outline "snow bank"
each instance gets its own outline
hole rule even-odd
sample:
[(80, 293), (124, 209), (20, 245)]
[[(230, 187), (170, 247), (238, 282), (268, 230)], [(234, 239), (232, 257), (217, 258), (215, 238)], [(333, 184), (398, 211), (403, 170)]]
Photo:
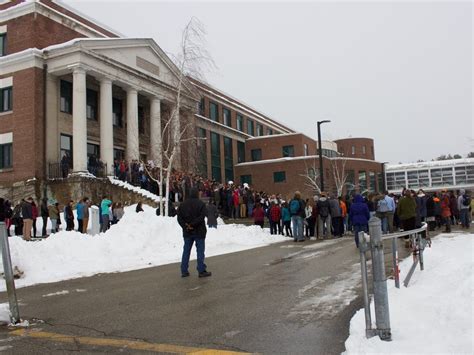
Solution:
[[(389, 303), (392, 338), (392, 342), (385, 342), (376, 337), (365, 339), (365, 323), (364, 310), (359, 310), (351, 320), (350, 329), (350, 335), (345, 344), (347, 350), (345, 354), (380, 354), (393, 353), (404, 354), (409, 353), (424, 354), (440, 353), (473, 354), (474, 270), (474, 234), (453, 234), (440, 235), (434, 239), (432, 248), (426, 249), (424, 254), (425, 266), (425, 271), (416, 270), (407, 289), (402, 285), (400, 289), (395, 289), (393, 281), (389, 281)], [(405, 277), (412, 263), (412, 258), (407, 258), (401, 265), (401, 280)], [(375, 314), (372, 301), (372, 316), (375, 328)]]
[[(183, 243), (181, 230), (175, 218), (156, 216), (154, 208), (144, 205), (145, 212), (135, 214), (135, 206), (126, 207), (124, 216), (118, 224), (112, 226), (107, 232), (94, 236), (86, 235), (73, 231), (62, 231), (38, 242), (25, 242), (19, 237), (9, 238), (13, 265), (24, 271), (24, 276), (16, 281), (17, 288), (40, 283), (52, 282), (92, 275), (99, 273), (126, 271), (171, 263), (180, 262)], [(206, 242), (206, 256), (212, 256), (254, 248), (286, 240), (283, 236), (270, 235), (268, 230), (263, 230), (259, 227), (228, 224), (208, 231)], [(0, 282), (0, 291), (5, 291), (5, 284)], [(191, 255), (195, 259), (195, 251)]]

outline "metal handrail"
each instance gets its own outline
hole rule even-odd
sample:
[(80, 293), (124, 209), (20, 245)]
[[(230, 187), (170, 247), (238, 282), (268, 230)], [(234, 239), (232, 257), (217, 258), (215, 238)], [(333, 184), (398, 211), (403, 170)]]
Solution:
[(393, 233), (382, 236), (382, 240), (388, 240), (394, 238), (402, 237), (412, 235), (412, 234), (416, 234), (427, 230), (427, 223), (423, 222), (422, 225), (422, 227), (415, 229), (405, 231), (401, 232)]

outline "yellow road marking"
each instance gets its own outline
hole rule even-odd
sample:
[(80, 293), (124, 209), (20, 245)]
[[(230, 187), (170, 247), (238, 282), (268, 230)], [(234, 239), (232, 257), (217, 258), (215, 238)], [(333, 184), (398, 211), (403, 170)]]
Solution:
[(150, 343), (142, 341), (137, 341), (120, 339), (87, 337), (66, 335), (48, 332), (28, 330), (24, 329), (20, 329), (10, 332), (11, 335), (42, 339), (56, 342), (71, 343), (76, 343), (84, 345), (125, 348), (130, 349), (148, 351), (178, 354), (207, 355), (228, 355), (247, 354), (247, 353), (213, 349), (207, 349), (174, 345), (168, 344), (164, 344)]

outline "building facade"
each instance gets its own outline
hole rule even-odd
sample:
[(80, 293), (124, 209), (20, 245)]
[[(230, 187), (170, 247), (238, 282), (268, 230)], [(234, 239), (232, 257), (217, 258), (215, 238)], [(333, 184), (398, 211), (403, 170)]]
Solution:
[(456, 159), (440, 161), (435, 161), (401, 164), (386, 165), (385, 170), (386, 181), (388, 190), (393, 193), (400, 193), (405, 188), (416, 190), (421, 189), (428, 191), (438, 191), (443, 189), (454, 190), (466, 189), (467, 190), (474, 190), (474, 158), (468, 158), (464, 159)]

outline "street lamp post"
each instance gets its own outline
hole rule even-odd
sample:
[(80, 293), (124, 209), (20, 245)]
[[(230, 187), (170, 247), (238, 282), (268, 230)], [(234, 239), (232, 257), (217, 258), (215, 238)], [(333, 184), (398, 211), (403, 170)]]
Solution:
[(332, 121), (328, 120), (324, 120), (322, 121), (317, 121), (318, 141), (318, 150), (320, 170), (320, 184), (321, 184), (320, 188), (321, 192), (324, 191), (324, 175), (323, 164), (322, 149), (321, 132), (320, 125), (324, 123), (328, 123)]

